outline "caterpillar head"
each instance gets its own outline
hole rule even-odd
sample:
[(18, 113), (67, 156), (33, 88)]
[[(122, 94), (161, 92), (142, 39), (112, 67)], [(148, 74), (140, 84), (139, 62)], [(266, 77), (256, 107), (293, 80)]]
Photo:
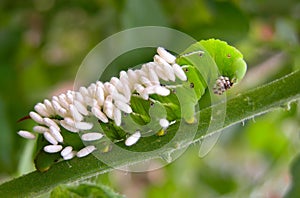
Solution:
[(215, 84), (213, 88), (215, 94), (219, 94), (220, 95), (233, 86), (234, 83), (238, 83), (245, 75), (247, 69), (247, 65), (243, 58), (243, 55), (235, 48), (227, 44), (226, 42), (215, 39), (210, 39), (208, 40), (200, 41), (200, 44), (204, 46), (214, 60), (218, 68), (220, 75)]
[(232, 87), (234, 83), (234, 80), (231, 80), (227, 77), (220, 76), (216, 81), (216, 82), (213, 88), (213, 91), (215, 94), (222, 95), (224, 92)]

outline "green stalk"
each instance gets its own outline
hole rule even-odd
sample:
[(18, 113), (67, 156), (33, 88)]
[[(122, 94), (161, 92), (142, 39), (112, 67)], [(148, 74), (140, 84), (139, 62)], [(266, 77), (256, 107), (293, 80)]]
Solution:
[[(289, 103), (300, 99), (300, 89), (299, 85), (300, 79), (300, 71), (296, 71), (280, 79), (274, 81), (268, 84), (238, 95), (226, 101), (226, 116), (223, 126), (215, 127), (213, 133), (217, 133), (234, 124), (273, 110), (277, 108), (287, 107)], [(49, 171), (43, 173), (36, 171), (12, 180), (0, 185), (0, 197), (31, 197), (40, 195), (49, 191), (57, 185), (78, 181), (110, 171), (112, 168), (104, 164), (92, 155), (84, 158), (76, 158), (70, 161), (63, 161), (54, 165)], [(179, 141), (174, 144), (169, 145), (163, 148), (163, 153), (170, 154), (190, 145), (191, 143), (203, 140), (210, 136), (204, 134), (209, 125), (212, 106), (199, 111), (201, 120), (198, 130), (193, 141), (186, 141), (187, 137), (183, 134)], [(142, 144), (136, 144), (136, 150), (154, 150), (154, 152), (136, 153), (125, 157), (120, 155), (116, 155), (111, 165), (115, 167), (119, 167), (136, 163), (156, 158), (162, 158), (161, 151), (155, 151), (158, 145), (153, 143)], [(172, 137), (168, 136), (160, 137), (163, 143), (170, 141)], [(188, 134), (189, 125), (184, 124), (183, 128)], [(172, 130), (176, 130), (176, 126), (170, 128), (168, 133), (171, 134)], [(215, 105), (225, 105), (221, 103)]]

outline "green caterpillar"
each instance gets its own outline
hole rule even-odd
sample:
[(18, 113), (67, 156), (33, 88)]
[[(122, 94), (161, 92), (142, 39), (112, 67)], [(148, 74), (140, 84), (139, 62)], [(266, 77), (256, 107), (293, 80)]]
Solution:
[[(208, 88), (212, 89), (214, 93), (220, 95), (242, 79), (246, 72), (247, 67), (242, 55), (237, 49), (220, 40), (210, 39), (198, 42), (192, 45), (176, 57), (162, 48), (158, 48), (158, 55), (154, 55), (154, 62), (145, 63), (141, 69), (121, 71), (119, 78), (114, 77), (108, 82), (104, 83), (100, 82), (92, 83), (88, 88), (82, 87), (77, 91), (70, 91), (37, 104), (34, 110), (29, 115), (38, 125), (33, 128), (34, 132), (38, 134), (37, 143), (37, 153), (35, 159), (36, 168), (41, 171), (47, 171), (54, 163), (63, 159), (68, 160), (76, 156), (83, 157), (101, 148), (99, 152), (108, 152), (111, 148), (111, 143), (122, 142), (128, 147), (134, 145), (141, 137), (156, 134), (157, 138), (164, 135), (170, 125), (183, 119), (186, 123), (191, 124), (195, 123), (195, 107)], [(36, 135), (28, 131), (21, 130), (17, 134), (28, 139), (35, 139)], [(212, 64), (217, 67), (213, 69)], [(87, 147), (83, 142), (88, 143)]]

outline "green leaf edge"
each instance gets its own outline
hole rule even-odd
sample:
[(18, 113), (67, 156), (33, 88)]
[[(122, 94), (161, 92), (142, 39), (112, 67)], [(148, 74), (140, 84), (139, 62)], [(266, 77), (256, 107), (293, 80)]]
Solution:
[(65, 198), (70, 197), (92, 197), (111, 198), (125, 198), (125, 196), (115, 192), (113, 189), (108, 186), (102, 185), (103, 184), (98, 184), (82, 183), (84, 184), (74, 185), (73, 186), (67, 185), (60, 185), (54, 188), (50, 194), (50, 198), (63, 197)]
[[(43, 172), (35, 171), (7, 182), (0, 185), (0, 197), (31, 197), (41, 195), (49, 191), (58, 185), (83, 180), (90, 177), (105, 173), (112, 170), (112, 168), (104, 164), (92, 155), (80, 159), (76, 158), (70, 161), (65, 161), (55, 164), (48, 172)], [(299, 86), (300, 78), (300, 70), (296, 71), (270, 83), (234, 96), (226, 101), (227, 114), (225, 119), (224, 126), (215, 129), (214, 133), (220, 132), (224, 129), (232, 125), (262, 114), (278, 108), (285, 108), (289, 103), (300, 99), (300, 90)], [(208, 107), (199, 111), (201, 120), (199, 125), (199, 129), (193, 141), (189, 142), (182, 140), (182, 143), (172, 147), (166, 147), (166, 152), (169, 153), (188, 146), (194, 142), (197, 142), (209, 137), (211, 134), (203, 135), (209, 125), (210, 119), (210, 114), (212, 107)], [(122, 166), (160, 157), (159, 153), (152, 152), (152, 155), (137, 155), (133, 158), (120, 159), (113, 164), (117, 166)], [(221, 103), (214, 105), (225, 105)]]

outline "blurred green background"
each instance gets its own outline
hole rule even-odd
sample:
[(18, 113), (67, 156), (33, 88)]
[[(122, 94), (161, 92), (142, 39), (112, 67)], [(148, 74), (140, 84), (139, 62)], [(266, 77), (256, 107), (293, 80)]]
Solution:
[[(192, 36), (197, 40), (211, 38), (217, 38), (225, 40), (242, 51), (249, 66), (248, 74), (242, 84), (238, 87), (239, 91), (249, 89), (273, 80), (300, 68), (300, 49), (299, 45), (300, 27), (300, 2), (296, 0), (234, 0), (230, 1), (186, 0), (163, 0), (97, 0), (85, 1), (75, 0), (69, 1), (45, 0), (15, 1), (4, 0), (0, 2), (0, 141), (0, 181), (4, 181), (28, 171), (27, 162), (22, 159), (29, 155), (30, 143), (17, 136), (18, 129), (28, 128), (33, 124), (27, 121), (17, 124), (17, 120), (27, 115), (36, 103), (72, 87), (77, 70), (87, 53), (102, 40), (111, 35), (127, 28), (149, 25), (165, 26), (177, 29)], [(291, 181), (288, 168), (299, 149), (300, 110), (295, 102), (274, 112), (254, 118), (232, 127), (224, 132), (217, 146), (204, 158), (198, 158), (198, 145), (193, 146), (179, 159), (170, 165), (157, 171), (140, 174), (123, 173), (116, 171), (99, 177), (100, 181), (131, 197), (254, 197), (282, 197)], [(124, 60), (126, 65), (137, 60), (141, 61), (140, 57), (132, 56), (130, 60)], [(149, 61), (154, 54), (148, 54), (142, 61)]]

